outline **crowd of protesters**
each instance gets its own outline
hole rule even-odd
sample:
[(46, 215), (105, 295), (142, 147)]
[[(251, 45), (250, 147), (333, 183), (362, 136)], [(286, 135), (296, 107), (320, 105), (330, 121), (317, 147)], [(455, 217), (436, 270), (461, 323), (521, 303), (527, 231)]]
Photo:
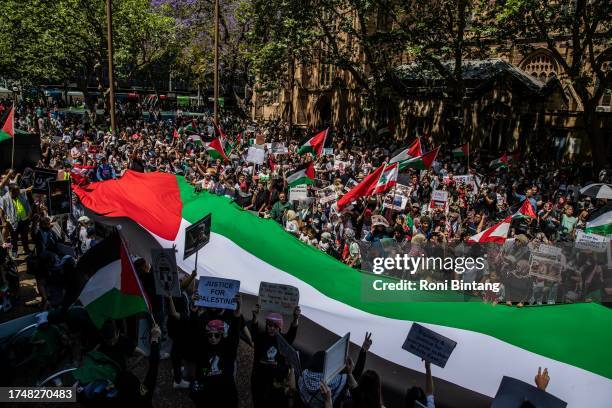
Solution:
[[(464, 250), (467, 239), (516, 212), (521, 203), (528, 199), (538, 217), (518, 219), (512, 226), (514, 265), (529, 255), (517, 255), (517, 248), (540, 243), (570, 243), (593, 215), (609, 207), (606, 201), (579, 195), (579, 188), (589, 182), (609, 182), (609, 173), (573, 163), (548, 163), (529, 153), (517, 154), (508, 167), (492, 170), (484, 153), (473, 150), (469, 160), (452, 158), (450, 145), (441, 150), (429, 170), (408, 169), (398, 181), (406, 187), (407, 200), (401, 209), (385, 207), (384, 195), (361, 198), (339, 213), (334, 207), (334, 201), (321, 202), (315, 192), (328, 187), (339, 197), (412, 141), (378, 137), (357, 129), (331, 129), (326, 146), (327, 154), (316, 157), (296, 154), (300, 146), (315, 130), (290, 129), (280, 121), (257, 123), (231, 116), (223, 117), (217, 131), (209, 114), (186, 116), (180, 112), (167, 119), (153, 109), (143, 116), (119, 105), (117, 134), (108, 133), (108, 117), (85, 114), (76, 115), (46, 104), (19, 103), (15, 113), (15, 127), (41, 136), (41, 158), (36, 167), (57, 170), (59, 179), (85, 184), (120, 178), (125, 171), (174, 173), (185, 177), (197, 190), (228, 197), (255, 216), (274, 219), (290, 234), (353, 267), (360, 268), (367, 246), (387, 241), (399, 246), (409, 243), (432, 254), (441, 247), (456, 252)], [(193, 301), (195, 273), (181, 277), (182, 298), (159, 298), (154, 292), (149, 264), (142, 258), (134, 263), (141, 280), (166, 315), (162, 327), (151, 327), (148, 371), (143, 383), (127, 369), (126, 357), (138, 351), (126, 322), (108, 322), (101, 331), (94, 329), (81, 308), (72, 306), (83, 283), (76, 261), (101, 239), (75, 196), (69, 216), (51, 217), (44, 196), (32, 192), (33, 169), (8, 169), (0, 179), (0, 212), (2, 216), (2, 289), (14, 293), (16, 265), (23, 261), (36, 280), (41, 309), (33, 339), (39, 381), (56, 368), (62, 355), (81, 367), (77, 375), (83, 399), (90, 405), (103, 404), (110, 398), (152, 407), (162, 342), (170, 337), (174, 389), (188, 389), (196, 406), (238, 406), (235, 378), (237, 349), (241, 338), (253, 348), (252, 394), (254, 407), (383, 407), (381, 380), (378, 372), (364, 369), (372, 335), (367, 333), (355, 364), (349, 358), (345, 370), (327, 383), (322, 382), (324, 352), (316, 352), (308, 361), (302, 373), (294, 373), (276, 349), (276, 336), (279, 332), (291, 345), (299, 333), (300, 308), (296, 307), (291, 322), (284, 323), (282, 314), (270, 313), (260, 319), (257, 306), (250, 319), (245, 318), (238, 297), (236, 311), (198, 308)], [(575, 267), (570, 275), (575, 286), (565, 292), (564, 300), (602, 299), (611, 292), (609, 270), (580, 253), (567, 261)], [(305, 200), (292, 201), (286, 178), (310, 160), (315, 160), (315, 180)], [(425, 390), (415, 386), (406, 393), (406, 407), (434, 405), (432, 376), (427, 363)], [(225, 133), (228, 160), (213, 158), (207, 151), (207, 143)], [(264, 160), (257, 164), (247, 161), (248, 149), (253, 144), (264, 144)], [(429, 208), (433, 190), (447, 190), (449, 200), (442, 208)], [(434, 135), (419, 135), (423, 152), (431, 151), (438, 143)], [(517, 302), (541, 303), (543, 296), (535, 296), (537, 281), (529, 280), (533, 293)], [(453, 178), (458, 175), (473, 175), (474, 184), (458, 183)], [(535, 378), (538, 387), (545, 388), (549, 377), (546, 371)], [(496, 280), (495, 273), (470, 277), (474, 280)], [(508, 265), (507, 258), (499, 257), (500, 245), (491, 258)], [(270, 143), (283, 145), (278, 152)], [(497, 296), (495, 302), (510, 299)]]

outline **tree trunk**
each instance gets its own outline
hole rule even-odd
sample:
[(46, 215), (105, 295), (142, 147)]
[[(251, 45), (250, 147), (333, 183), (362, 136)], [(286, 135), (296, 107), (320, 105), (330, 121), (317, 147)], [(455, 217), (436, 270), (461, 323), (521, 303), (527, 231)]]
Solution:
[(608, 139), (607, 141), (603, 131), (599, 125), (594, 108), (585, 106), (585, 110), (583, 116), (584, 127), (586, 135), (590, 144), (592, 154), (594, 177), (597, 177), (599, 171), (609, 163), (610, 151), (610, 144)]
[(290, 89), (290, 100), (288, 108), (288, 137), (290, 138), (292, 137), (293, 123), (293, 104), (294, 96), (295, 74), (295, 60), (292, 58), (290, 62), (290, 79), (289, 83)]

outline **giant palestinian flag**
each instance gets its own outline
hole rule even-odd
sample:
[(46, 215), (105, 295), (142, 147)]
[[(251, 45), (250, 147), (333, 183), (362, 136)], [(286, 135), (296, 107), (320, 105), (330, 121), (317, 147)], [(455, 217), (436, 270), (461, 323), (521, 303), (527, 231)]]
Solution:
[[(242, 293), (257, 295), (261, 281), (292, 285), (299, 289), (302, 312), (310, 320), (338, 335), (350, 332), (360, 341), (365, 330), (374, 332), (374, 342), (370, 351), (386, 360), (414, 370), (422, 371), (422, 360), (402, 350), (402, 345), (413, 322), (418, 322), (458, 343), (445, 368), (432, 367), (434, 376), (488, 396), (494, 396), (504, 375), (531, 382), (538, 367), (547, 367), (552, 377), (547, 391), (576, 407), (608, 407), (612, 398), (612, 311), (598, 304), (589, 303), (517, 308), (474, 302), (449, 301), (463, 296), (450, 292), (405, 292), (401, 301), (364, 301), (377, 298), (378, 293), (365, 293), (375, 280), (394, 281), (387, 277), (362, 273), (343, 264), (317, 249), (299, 241), (272, 220), (259, 218), (241, 209), (229, 199), (204, 192), (197, 194), (184, 178), (165, 173), (140, 173), (129, 171), (120, 179), (73, 187), (83, 204), (94, 212), (111, 217), (129, 217), (153, 235), (162, 246), (169, 248), (175, 243), (179, 254), (183, 253), (185, 228), (212, 212), (212, 230), (209, 244), (199, 251), (198, 274), (240, 279)], [(177, 257), (178, 266), (185, 270), (193, 270), (195, 256), (184, 259)], [(443, 293), (448, 301), (439, 301)], [(435, 295), (437, 301), (426, 301)]]

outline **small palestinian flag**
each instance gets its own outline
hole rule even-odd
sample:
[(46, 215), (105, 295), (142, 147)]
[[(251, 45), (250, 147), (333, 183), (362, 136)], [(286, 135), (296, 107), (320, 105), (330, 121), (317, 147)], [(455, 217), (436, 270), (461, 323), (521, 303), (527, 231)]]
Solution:
[(405, 169), (409, 167), (418, 169), (422, 170), (426, 170), (430, 168), (433, 162), (437, 156), (439, 150), (439, 146), (431, 151), (419, 157), (414, 158), (401, 162), (399, 168), (400, 171)]
[(137, 275), (133, 264), (124, 242), (120, 239), (120, 234), (116, 231), (101, 242), (90, 249), (79, 261), (80, 270), (86, 270), (95, 271), (84, 287), (78, 299), (88, 313), (95, 326), (99, 328), (109, 319), (120, 319), (140, 313), (151, 312), (151, 306)]
[(612, 211), (608, 211), (591, 220), (587, 221), (586, 225), (585, 232), (597, 234), (602, 235), (612, 235)]
[(198, 135), (191, 135), (188, 137), (188, 141), (190, 141), (193, 143), (197, 146), (202, 146), (202, 141), (200, 136)]
[(420, 140), (418, 137), (411, 145), (389, 160), (389, 164), (392, 164), (396, 162), (404, 162), (413, 158), (419, 157), (423, 155), (420, 142)]
[(536, 214), (532, 205), (529, 199), (525, 199), (519, 210), (512, 216), (513, 219), (524, 218), (537, 218)]
[(219, 138), (215, 138), (207, 147), (207, 153), (214, 159), (222, 159), (226, 161), (230, 161), (225, 151), (225, 141)]
[(490, 167), (495, 169), (504, 167), (508, 167), (509, 160), (507, 154), (503, 153), (505, 154), (501, 157), (490, 162)]
[(374, 194), (381, 194), (387, 191), (392, 187), (396, 185), (399, 171), (399, 164), (397, 162), (386, 166), (380, 177), (374, 190)]
[(177, 139), (180, 138), (180, 133), (176, 130), (178, 129), (174, 128), (173, 133), (173, 138)]
[(395, 127), (393, 123), (389, 123), (388, 125), (378, 129), (377, 134), (378, 137), (386, 137), (391, 136), (393, 135), (395, 131)]
[(0, 131), (0, 141), (6, 140), (11, 138), (14, 137), (14, 108), (11, 108), (3, 125)]
[(307, 167), (301, 169), (291, 174), (287, 178), (287, 182), (289, 187), (294, 187), (298, 185), (309, 184), (314, 184), (315, 171), (314, 168), (314, 163), (310, 162)]
[(325, 142), (329, 129), (325, 129), (317, 134), (311, 138), (303, 145), (302, 145), (298, 151), (298, 155), (302, 155), (306, 153), (310, 153), (316, 156), (321, 156)]
[(453, 149), (452, 152), (453, 157), (457, 157), (457, 158), (461, 157), (465, 157), (469, 155), (469, 143), (467, 143), (463, 145)]

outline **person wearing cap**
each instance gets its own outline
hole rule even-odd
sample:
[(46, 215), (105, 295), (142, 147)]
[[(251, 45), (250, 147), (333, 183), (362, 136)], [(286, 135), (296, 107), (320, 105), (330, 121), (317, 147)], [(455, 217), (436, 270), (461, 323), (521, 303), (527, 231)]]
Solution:
[(190, 394), (197, 407), (236, 407), (238, 402), (235, 380), (235, 371), (240, 329), (241, 304), (240, 295), (236, 295), (236, 306), (229, 324), (219, 319), (209, 320), (204, 329), (205, 342), (198, 344), (195, 361), (195, 378), (191, 385), (191, 390)]
[(45, 375), (51, 373), (55, 367), (59, 359), (59, 353), (63, 343), (67, 343), (67, 339), (56, 326), (49, 323), (48, 318), (48, 312), (41, 312), (36, 315), (36, 328), (30, 340), (34, 348), (33, 355), (38, 370), (37, 375), (37, 380), (42, 380)]
[(251, 331), (254, 344), (254, 360), (251, 381), (251, 389), (254, 408), (285, 406), (288, 399), (282, 384), (287, 375), (289, 368), (278, 350), (277, 335), (282, 336), (289, 344), (293, 344), (296, 337), (301, 311), (299, 306), (294, 307), (293, 319), (287, 333), (282, 333), (284, 322), (282, 314), (278, 313), (269, 313), (266, 317), (264, 331), (260, 330), (258, 326), (258, 318), (260, 311), (260, 307), (258, 303), (252, 313)]

